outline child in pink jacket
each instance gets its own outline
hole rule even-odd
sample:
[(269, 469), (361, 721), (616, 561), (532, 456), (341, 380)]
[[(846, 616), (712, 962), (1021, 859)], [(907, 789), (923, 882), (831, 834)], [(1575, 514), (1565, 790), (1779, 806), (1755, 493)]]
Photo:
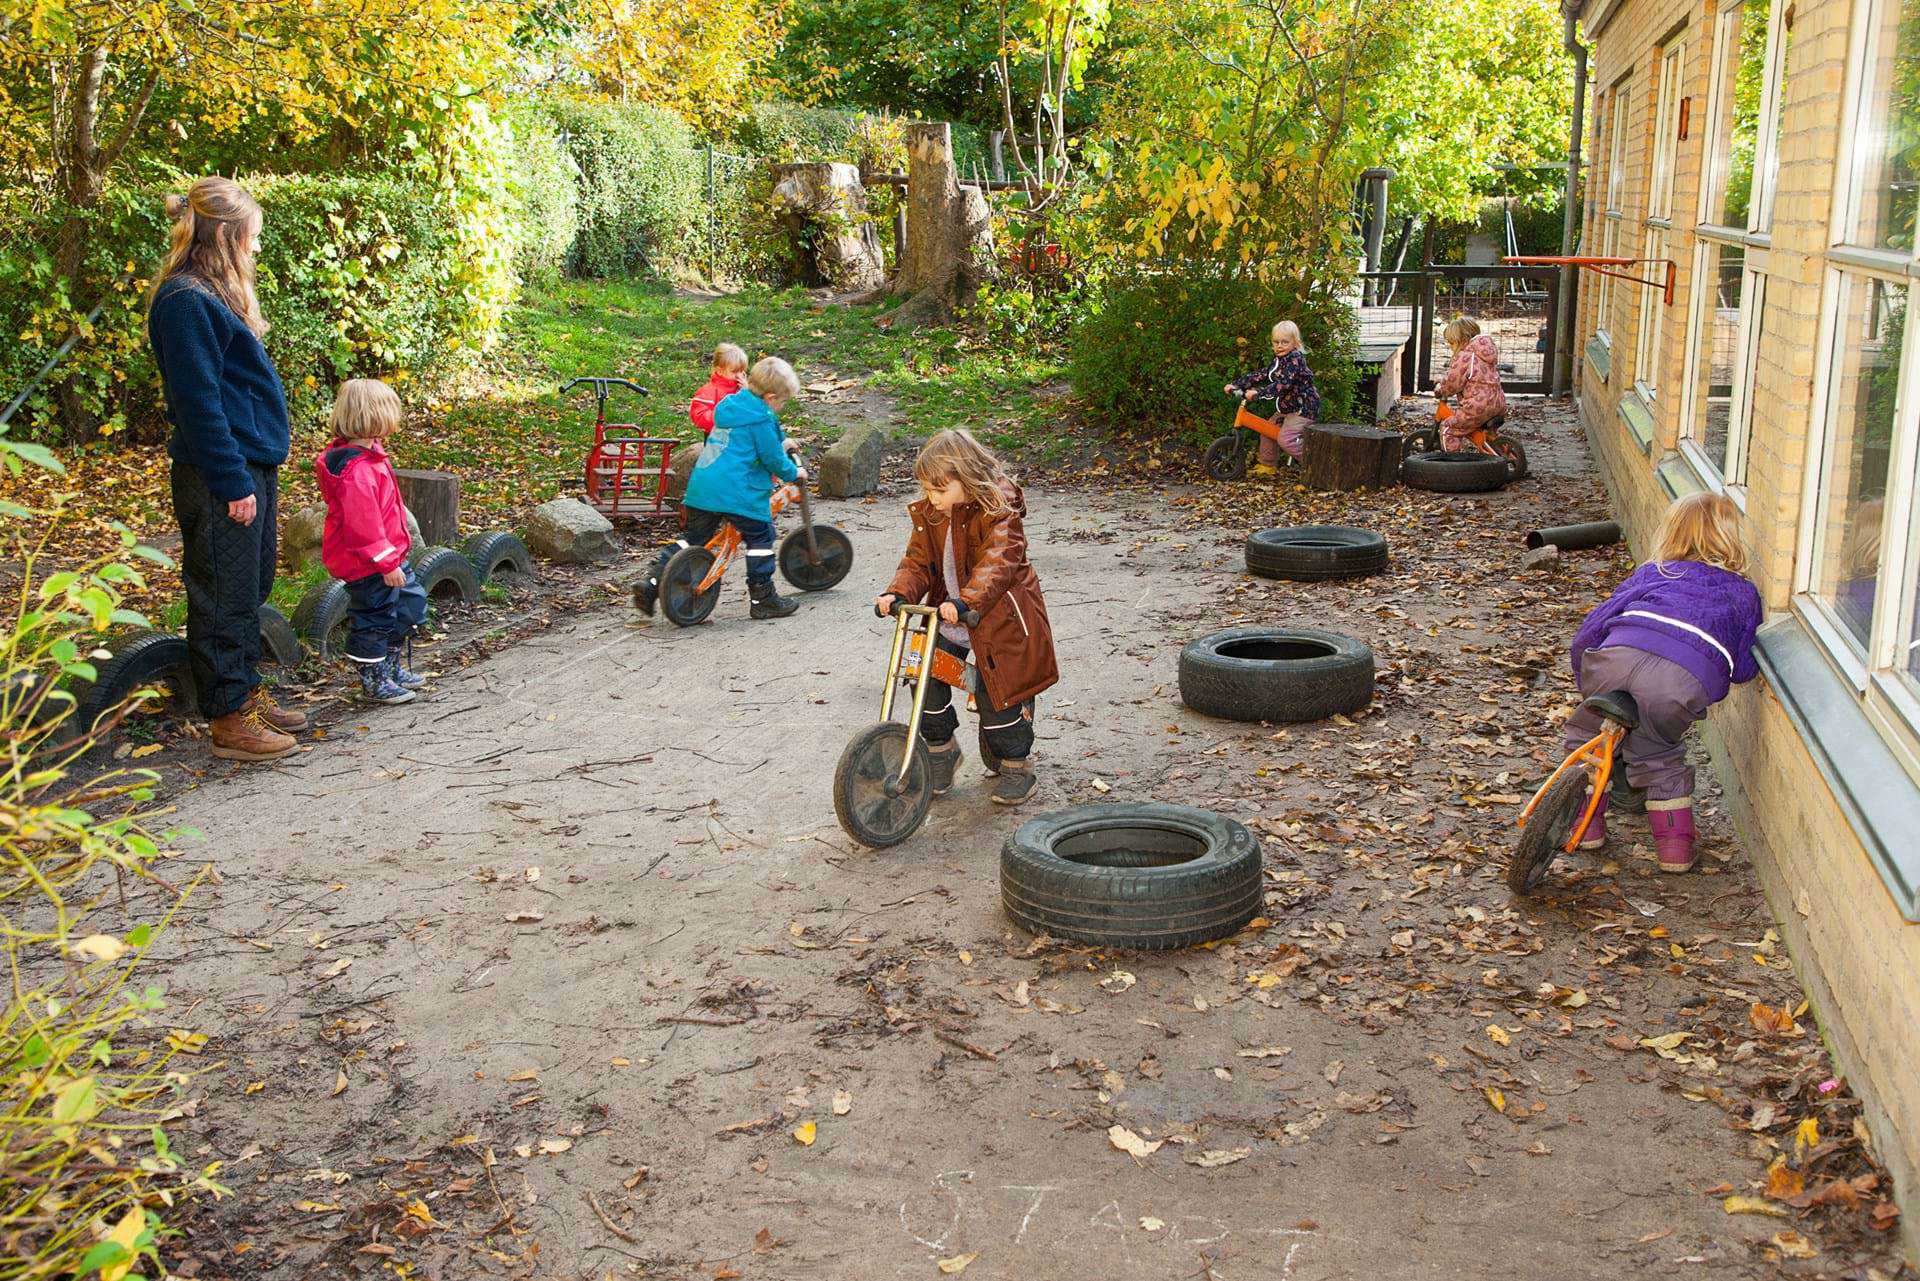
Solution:
[(401, 405), (395, 392), (378, 380), (354, 379), (341, 386), (330, 419), (335, 440), (315, 458), (315, 472), (327, 509), (322, 539), (322, 559), (327, 571), (344, 582), (350, 599), (350, 629), (345, 652), (358, 671), (363, 696), (371, 701), (392, 704), (411, 702), (424, 678), (404, 668), (399, 650), (425, 618), (427, 598), (407, 563), (411, 543), (395, 474), (382, 442), (400, 426)]
[(1454, 400), (1452, 416), (1439, 422), (1443, 450), (1451, 451), (1469, 448), (1468, 433), (1506, 412), (1507, 403), (1501, 383), (1497, 349), (1491, 337), (1483, 334), (1475, 321), (1461, 316), (1447, 325), (1442, 334), (1453, 353), (1448, 370), (1435, 391), (1437, 400)]

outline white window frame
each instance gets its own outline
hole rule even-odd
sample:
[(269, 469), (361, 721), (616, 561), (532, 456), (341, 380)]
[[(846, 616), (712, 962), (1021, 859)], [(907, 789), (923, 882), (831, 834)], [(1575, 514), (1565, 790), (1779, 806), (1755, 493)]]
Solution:
[[(1672, 224), (1672, 203), (1678, 157), (1677, 110), (1685, 83), (1686, 39), (1680, 38), (1661, 48), (1656, 70), (1656, 103), (1649, 153), (1647, 200), (1640, 267), (1644, 278), (1660, 278), (1659, 263), (1668, 259)], [(1667, 303), (1663, 286), (1639, 286), (1641, 304), (1636, 336), (1635, 386), (1644, 401), (1651, 405), (1658, 395)]]
[(1894, 0), (1856, 0), (1852, 22), (1842, 133), (1843, 154), (1836, 160), (1831, 225), (1816, 351), (1812, 420), (1809, 426), (1792, 606), (1841, 676), (1859, 693), (1864, 713), (1915, 780), (1920, 783), (1920, 692), (1908, 687), (1897, 672), (1906, 642), (1900, 629), (1915, 601), (1914, 578), (1920, 574), (1920, 512), (1920, 412), (1920, 341), (1904, 330), (1883, 512), (1874, 609), (1864, 650), (1815, 593), (1823, 555), (1836, 396), (1831, 373), (1847, 339), (1842, 296), (1848, 283), (1880, 280), (1906, 293), (1908, 324), (1920, 299), (1920, 236), (1906, 253), (1844, 243), (1858, 225), (1860, 144), (1871, 145), (1879, 126), (1869, 120), (1877, 5)]
[[(1694, 255), (1682, 395), (1680, 451), (1702, 483), (1730, 494), (1744, 509), (1754, 381), (1766, 302), (1772, 204), (1777, 178), (1777, 134), (1787, 40), (1784, 13), (1791, 0), (1746, 0), (1719, 13), (1715, 20), (1701, 180), (1697, 196)], [(1707, 305), (1719, 277), (1707, 280), (1707, 263), (1718, 250), (1732, 245), (1744, 248), (1740, 314), (1724, 468), (1707, 454), (1699, 434), (1703, 417), (1698, 403), (1700, 344), (1708, 324)], [(1741, 227), (1715, 222), (1714, 191), (1723, 185), (1727, 157), (1719, 126), (1737, 74), (1739, 30), (1744, 19), (1766, 6), (1766, 51), (1747, 216)]]
[[(1632, 77), (1630, 72), (1613, 86), (1609, 105), (1608, 163), (1601, 217), (1599, 256), (1606, 257), (1618, 256), (1620, 230), (1623, 223), (1625, 110), (1629, 102)], [(1611, 350), (1613, 346), (1613, 330), (1610, 309), (1614, 293), (1611, 276), (1601, 275), (1595, 335)]]

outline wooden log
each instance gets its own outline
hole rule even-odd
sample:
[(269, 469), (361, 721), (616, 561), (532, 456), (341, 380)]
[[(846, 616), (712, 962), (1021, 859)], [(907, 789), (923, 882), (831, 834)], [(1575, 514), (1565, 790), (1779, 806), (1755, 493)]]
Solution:
[(1321, 491), (1344, 492), (1385, 488), (1397, 484), (1402, 452), (1402, 436), (1397, 432), (1347, 424), (1314, 424), (1307, 427), (1304, 439), (1304, 467), (1306, 484)]
[(459, 481), (457, 476), (443, 471), (395, 469), (403, 503), (414, 515), (419, 525), (423, 544), (431, 546), (450, 546), (458, 543)]

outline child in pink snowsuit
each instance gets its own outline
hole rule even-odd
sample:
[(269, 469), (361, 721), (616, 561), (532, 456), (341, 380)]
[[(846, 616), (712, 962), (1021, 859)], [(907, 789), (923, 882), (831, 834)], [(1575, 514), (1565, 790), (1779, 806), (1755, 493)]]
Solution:
[(1461, 316), (1450, 323), (1442, 333), (1453, 354), (1448, 370), (1434, 393), (1440, 401), (1454, 400), (1452, 417), (1439, 422), (1443, 450), (1452, 451), (1469, 448), (1468, 432), (1505, 413), (1506, 399), (1501, 385), (1497, 349), (1491, 337), (1481, 333), (1477, 322)]

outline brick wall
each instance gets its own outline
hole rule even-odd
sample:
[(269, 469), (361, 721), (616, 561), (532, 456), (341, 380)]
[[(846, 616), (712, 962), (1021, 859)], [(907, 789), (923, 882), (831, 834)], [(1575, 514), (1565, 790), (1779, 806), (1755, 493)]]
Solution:
[[(1879, 1155), (1894, 1175), (1911, 1253), (1920, 1229), (1920, 1070), (1920, 926), (1905, 923), (1794, 727), (1772, 692), (1757, 682), (1737, 690), (1709, 719), (1705, 735), (1730, 807), (1838, 1064), (1864, 1099)], [(1576, 360), (1576, 388), (1582, 421), (1631, 545), (1643, 555), (1669, 498), (1655, 469), (1679, 447), (1700, 192), (1708, 143), (1716, 16), (1714, 0), (1620, 0), (1594, 39), (1591, 74), (1598, 91), (1585, 243), (1598, 254), (1611, 154), (1612, 92), (1623, 83), (1631, 89), (1624, 123), (1625, 221), (1618, 244), (1622, 256), (1641, 255), (1662, 52), (1679, 39), (1687, 43), (1681, 93), (1692, 99), (1690, 137), (1677, 143), (1669, 248), (1679, 270), (1659, 349), (1644, 370), (1636, 367), (1637, 334), (1648, 306), (1640, 289), (1615, 280), (1606, 324), (1589, 283), (1575, 335), (1577, 354), (1600, 327), (1612, 329), (1611, 370), (1604, 381), (1583, 357)], [(1751, 573), (1770, 612), (1785, 609), (1793, 593), (1813, 405), (1817, 323), (1830, 282), (1825, 256), (1831, 233), (1836, 157), (1843, 154), (1842, 124), (1851, 0), (1796, 0), (1788, 50), (1770, 247), (1748, 259), (1767, 275), (1756, 355), (1745, 491)], [(1620, 402), (1649, 370), (1656, 375), (1651, 448), (1644, 452), (1621, 418)]]

